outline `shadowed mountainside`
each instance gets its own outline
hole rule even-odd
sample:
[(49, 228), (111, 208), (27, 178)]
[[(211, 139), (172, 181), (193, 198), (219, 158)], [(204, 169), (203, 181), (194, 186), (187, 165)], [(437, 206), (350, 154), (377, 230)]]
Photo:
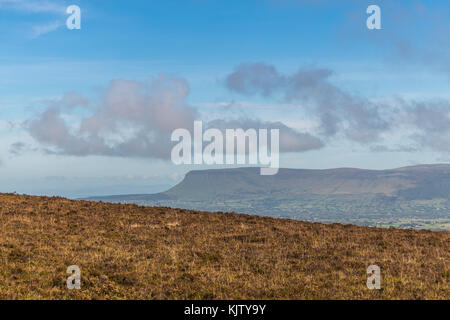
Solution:
[(318, 170), (290, 169), (280, 169), (279, 173), (273, 176), (260, 176), (258, 168), (245, 168), (190, 171), (182, 182), (165, 192), (151, 195), (124, 195), (88, 198), (90, 200), (99, 200), (111, 202), (134, 203), (142, 205), (157, 205), (199, 210), (218, 211), (232, 211), (276, 217), (284, 217), (312, 221), (349, 223), (373, 226), (391, 226), (409, 228), (422, 228), (436, 230), (450, 230), (450, 165), (438, 164), (406, 167), (388, 170), (369, 170), (349, 168)]
[[(229, 213), (213, 213), (157, 207), (143, 207), (135, 205), (102, 203), (53, 198), (0, 194), (0, 299), (277, 299), (450, 299), (450, 233), (425, 231), (359, 227), (351, 225), (313, 223)], [(381, 268), (382, 290), (369, 290), (366, 286), (366, 268), (374, 263)], [(67, 268), (72, 264), (81, 268), (81, 290), (67, 290)]]
[(412, 199), (450, 198), (450, 165), (425, 165), (386, 170), (369, 170), (349, 168), (328, 169), (322, 170), (290, 169), (280, 169), (278, 174), (271, 176), (261, 176), (258, 168), (248, 168), (201, 170), (190, 171), (180, 183), (167, 191), (162, 193), (147, 195), (123, 195), (89, 198), (92, 199), (139, 200), (183, 200), (192, 200), (225, 199), (238, 197), (242, 198), (254, 196), (284, 194), (296, 195), (307, 194), (334, 195), (349, 194), (379, 194), (387, 196), (395, 196)]

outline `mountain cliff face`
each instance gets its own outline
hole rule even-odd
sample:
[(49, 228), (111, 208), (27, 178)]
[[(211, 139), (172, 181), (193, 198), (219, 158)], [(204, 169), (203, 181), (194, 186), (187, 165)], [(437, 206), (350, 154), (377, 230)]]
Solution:
[(406, 167), (388, 170), (369, 170), (349, 168), (318, 170), (292, 169), (280, 169), (278, 174), (273, 176), (261, 176), (258, 168), (246, 168), (190, 171), (182, 182), (165, 192), (151, 195), (129, 195), (91, 198), (91, 200), (100, 200), (114, 202), (128, 202), (146, 205), (159, 205), (209, 211), (230, 211), (279, 217), (284, 217), (314, 221), (354, 223), (364, 225), (374, 225), (439, 229), (450, 230), (450, 165), (439, 164)]
[(323, 170), (289, 169), (280, 169), (278, 175), (268, 176), (261, 176), (258, 168), (245, 168), (190, 171), (180, 183), (167, 191), (162, 193), (144, 195), (124, 195), (100, 197), (94, 197), (89, 199), (144, 200), (194, 200), (240, 198), (268, 195), (302, 195), (306, 194), (327, 195), (354, 195), (369, 194), (410, 199), (417, 199), (450, 198), (450, 165), (425, 165), (386, 170), (369, 170), (350, 168), (327, 169)]
[(292, 195), (313, 194), (322, 195), (375, 194), (413, 199), (450, 198), (450, 165), (425, 165), (388, 170), (368, 170), (347, 168), (320, 170), (288, 169), (281, 169), (277, 175), (271, 176), (260, 176), (258, 168), (247, 168), (193, 171), (189, 172), (181, 183), (163, 193), (172, 199), (196, 199), (238, 197), (269, 195)]

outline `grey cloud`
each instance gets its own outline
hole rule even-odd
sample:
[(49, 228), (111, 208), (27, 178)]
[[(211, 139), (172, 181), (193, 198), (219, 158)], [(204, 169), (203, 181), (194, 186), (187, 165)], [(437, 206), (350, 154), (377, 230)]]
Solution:
[(427, 149), (446, 153), (450, 153), (450, 133), (449, 131), (441, 133), (425, 133), (411, 134), (411, 138), (419, 144), (423, 148)]
[(21, 141), (18, 141), (11, 144), (9, 149), (9, 153), (15, 156), (20, 156), (28, 152), (33, 152), (38, 150), (38, 149), (29, 144), (26, 143)]
[(227, 77), (226, 84), (229, 89), (243, 94), (260, 94), (264, 96), (268, 96), (275, 90), (282, 85), (284, 79), (273, 66), (262, 63), (243, 63), (234, 72)]
[[(67, 94), (60, 100), (48, 101), (49, 106), (41, 115), (26, 122), (25, 126), (32, 137), (45, 146), (48, 153), (82, 156), (91, 155), (167, 158), (170, 154), (170, 133), (177, 128), (191, 128), (197, 116), (196, 110), (185, 103), (185, 99), (189, 93), (189, 86), (185, 80), (161, 75), (148, 83), (122, 80), (112, 81), (107, 89), (103, 92), (100, 105), (94, 106), (79, 95), (74, 93)], [(84, 118), (74, 125), (65, 120), (65, 115), (71, 115), (72, 108), (79, 105), (89, 106), (90, 116)]]
[(227, 129), (235, 129), (240, 128), (244, 130), (251, 128), (258, 130), (259, 129), (279, 129), (280, 135), (280, 152), (301, 152), (323, 148), (325, 144), (318, 138), (308, 133), (299, 132), (291, 128), (280, 122), (272, 122), (249, 119), (239, 119), (237, 120), (215, 120), (208, 123), (206, 126), (220, 129), (224, 132)]
[[(172, 147), (170, 136), (174, 129), (183, 128), (192, 131), (194, 121), (199, 116), (195, 108), (188, 106), (185, 101), (189, 93), (189, 86), (185, 80), (162, 75), (147, 83), (122, 80), (112, 81), (107, 89), (102, 92), (100, 105), (96, 106), (87, 99), (76, 93), (72, 92), (64, 95), (61, 99), (47, 100), (47, 108), (41, 114), (25, 123), (25, 127), (33, 138), (43, 145), (45, 153), (81, 156), (95, 155), (168, 159)], [(229, 120), (216, 120), (205, 123), (205, 127), (213, 127), (221, 129), (232, 128), (280, 129), (280, 152), (299, 152), (321, 148), (324, 144), (320, 139), (308, 133), (298, 132), (280, 122), (268, 122), (246, 119)], [(73, 120), (76, 106), (86, 107), (90, 115), (77, 121)], [(24, 147), (20, 142), (11, 147), (11, 153), (19, 153)]]
[(20, 142), (16, 142), (12, 144), (11, 143), (10, 149), (10, 153), (14, 155), (18, 155), (22, 154), (22, 153), (26, 147), (26, 144), (22, 142), (18, 141)]
[[(295, 73), (286, 75), (281, 74), (273, 67), (259, 63), (255, 66), (248, 65), (240, 66), (227, 79), (227, 86), (233, 91), (248, 95), (253, 94), (280, 97), (287, 101), (302, 103), (311, 116), (320, 119), (319, 136), (297, 131), (280, 122), (253, 120), (245, 116), (234, 120), (217, 120), (205, 123), (205, 127), (255, 129), (280, 129), (280, 152), (299, 152), (322, 148), (327, 138), (341, 135), (348, 139), (372, 147), (372, 151), (384, 152), (391, 151), (412, 152), (423, 149), (450, 152), (450, 103), (445, 100), (431, 100), (419, 102), (406, 102), (399, 99), (392, 103), (374, 103), (365, 97), (355, 96), (340, 89), (330, 82), (332, 71), (328, 69), (303, 69)], [(149, 82), (118, 80), (112, 81), (96, 100), (90, 100), (74, 92), (67, 93), (60, 99), (46, 100), (47, 108), (39, 115), (25, 122), (24, 126), (32, 137), (42, 145), (46, 153), (82, 156), (95, 155), (168, 159), (171, 151), (170, 135), (175, 128), (186, 128), (192, 132), (193, 121), (199, 118), (197, 111), (186, 103), (190, 85), (183, 79), (161, 75)], [(388, 147), (372, 144), (383, 134), (400, 127), (410, 130), (410, 140), (402, 146)], [(18, 142), (10, 147), (11, 154), (21, 154), (27, 147)], [(85, 108), (80, 117), (77, 107)], [(270, 80), (259, 80), (267, 74)]]
[(441, 101), (423, 102), (415, 103), (407, 108), (411, 124), (416, 128), (415, 133), (411, 134), (411, 139), (417, 143), (422, 147), (436, 151), (450, 152), (450, 104), (448, 101), (440, 100)]
[[(406, 101), (397, 98), (392, 102), (376, 103), (363, 96), (357, 96), (343, 90), (331, 83), (330, 78), (333, 73), (330, 69), (309, 68), (300, 70), (292, 74), (281, 74), (272, 66), (260, 63), (250, 64), (240, 64), (226, 79), (226, 84), (229, 90), (245, 95), (257, 94), (263, 96), (269, 96), (291, 102), (297, 102), (303, 104), (311, 116), (316, 117), (320, 120), (320, 133), (324, 138), (342, 135), (349, 140), (369, 145), (372, 152), (414, 152), (427, 149), (446, 153), (450, 152), (450, 101), (431, 99), (421, 101)], [(382, 134), (391, 133), (393, 128), (409, 130), (409, 141), (404, 145), (392, 147), (371, 144), (380, 140)], [(270, 76), (268, 81), (259, 78), (266, 75)]]
[(418, 148), (412, 145), (398, 145), (394, 147), (390, 147), (383, 145), (375, 145), (370, 147), (370, 151), (375, 152), (409, 152), (407, 153), (417, 152), (418, 150)]
[(445, 132), (450, 130), (450, 106), (449, 102), (445, 101), (437, 101), (433, 102), (418, 102), (413, 106), (411, 114), (413, 123), (422, 131), (429, 132), (437, 132), (435, 133)]
[(328, 137), (337, 135), (340, 131), (344, 133), (348, 139), (362, 143), (376, 141), (381, 133), (388, 130), (390, 126), (389, 119), (385, 119), (381, 113), (383, 106), (374, 103), (363, 97), (354, 96), (332, 84), (329, 79), (333, 72), (328, 69), (320, 69), (316, 68), (302, 69), (291, 75), (281, 75), (273, 66), (260, 63), (251, 64), (247, 63), (238, 66), (226, 79), (226, 84), (229, 90), (245, 95), (258, 94), (265, 96), (275, 96), (280, 95), (285, 100), (290, 102), (294, 101), (304, 103), (320, 120), (320, 128), (323, 135)]

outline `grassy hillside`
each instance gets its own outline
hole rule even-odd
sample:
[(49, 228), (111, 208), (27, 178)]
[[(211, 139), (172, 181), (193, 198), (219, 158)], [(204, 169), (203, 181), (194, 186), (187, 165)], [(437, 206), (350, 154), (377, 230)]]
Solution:
[[(41, 299), (71, 298), (96, 299), (300, 299), (450, 299), (450, 233), (425, 231), (370, 228), (335, 224), (331, 225), (226, 213), (212, 213), (132, 205), (99, 203), (63, 199), (0, 194), (0, 299), (34, 298)], [(368, 290), (366, 286), (366, 268), (372, 264), (380, 265), (382, 273), (382, 290)], [(66, 287), (66, 270), (69, 265), (78, 265), (81, 269), (81, 290), (70, 291)]]

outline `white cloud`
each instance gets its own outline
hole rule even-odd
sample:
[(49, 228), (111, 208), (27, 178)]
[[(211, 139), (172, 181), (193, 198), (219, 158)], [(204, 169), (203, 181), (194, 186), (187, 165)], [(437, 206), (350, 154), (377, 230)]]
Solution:
[[(162, 75), (148, 82), (141, 82), (122, 80), (111, 81), (109, 87), (103, 92), (100, 105), (96, 105), (74, 92), (65, 95), (60, 99), (47, 101), (47, 108), (41, 115), (28, 121), (26, 126), (30, 134), (39, 142), (51, 148), (46, 152), (51, 153), (82, 156), (92, 155), (148, 157), (167, 159), (170, 155), (170, 133), (177, 128), (191, 128), (198, 112), (193, 108), (186, 104), (185, 100), (189, 93), (188, 83), (183, 79)], [(76, 106), (86, 107), (90, 115), (72, 124), (67, 121), (67, 116), (73, 116), (76, 112)]]
[(65, 14), (65, 6), (61, 3), (53, 1), (47, 1), (25, 0), (0, 0), (0, 9), (12, 10), (24, 12), (39, 13), (54, 13)]
[(32, 38), (36, 38), (40, 36), (51, 32), (56, 30), (62, 26), (63, 26), (63, 23), (60, 21), (55, 21), (53, 22), (41, 25), (37, 25), (33, 27), (32, 36)]
[(0, 0), (0, 11), (12, 11), (24, 14), (43, 14), (61, 17), (60, 19), (50, 22), (43, 23), (34, 25), (31, 31), (31, 38), (33, 39), (38, 37), (44, 34), (54, 31), (63, 26), (64, 22), (63, 18), (66, 13), (66, 7), (64, 3), (60, 1), (54, 1), (46, 0), (42, 1), (32, 0)]
[(283, 109), (301, 109), (305, 107), (301, 104), (283, 103), (257, 103), (246, 101), (218, 101), (214, 102), (202, 102), (194, 104), (199, 107), (212, 108), (223, 108), (240, 107), (245, 108), (266, 109), (274, 109), (278, 110)]

